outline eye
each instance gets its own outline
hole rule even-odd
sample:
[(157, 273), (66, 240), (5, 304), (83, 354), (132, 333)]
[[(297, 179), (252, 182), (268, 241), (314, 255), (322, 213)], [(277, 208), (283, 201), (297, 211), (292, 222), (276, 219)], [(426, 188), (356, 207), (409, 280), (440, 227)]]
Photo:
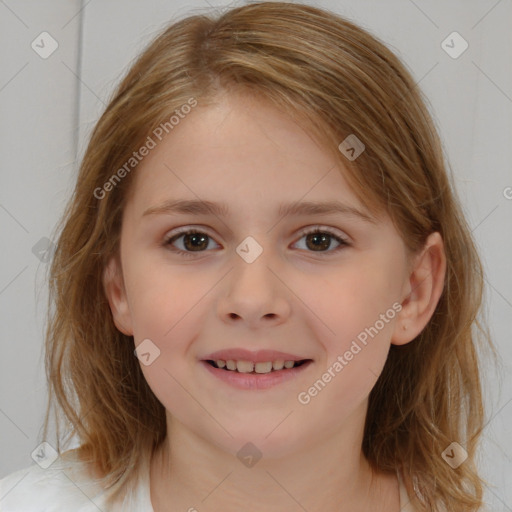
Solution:
[[(301, 239), (306, 237), (306, 247), (314, 252), (336, 252), (350, 245), (348, 241), (330, 230), (317, 227), (312, 230), (307, 231), (302, 233)], [(333, 239), (338, 243), (337, 247), (330, 251), (324, 250), (330, 248), (331, 244), (331, 239)]]
[(185, 250), (179, 249), (170, 249), (176, 253), (188, 257), (192, 257), (194, 252), (203, 252), (202, 250), (208, 247), (208, 240), (213, 240), (207, 233), (192, 229), (188, 229), (168, 238), (164, 242), (164, 246), (170, 246), (177, 240), (183, 238), (182, 242)]
[[(209, 235), (201, 231), (194, 229), (187, 229), (165, 239), (163, 245), (170, 248), (174, 253), (188, 257), (193, 257), (195, 253), (205, 252), (203, 251), (209, 247), (209, 241), (214, 240)], [(311, 250), (308, 252), (329, 252), (333, 253), (351, 245), (348, 241), (328, 229), (323, 229), (317, 227), (313, 229), (302, 233), (300, 239), (306, 237), (306, 250)], [(181, 239), (182, 248), (173, 248), (173, 244)], [(331, 250), (327, 250), (331, 247), (331, 239), (334, 239), (338, 246)]]

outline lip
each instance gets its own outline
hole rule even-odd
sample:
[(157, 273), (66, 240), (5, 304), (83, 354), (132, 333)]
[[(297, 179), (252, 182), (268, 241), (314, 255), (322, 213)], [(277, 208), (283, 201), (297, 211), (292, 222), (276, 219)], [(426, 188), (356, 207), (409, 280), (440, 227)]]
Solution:
[[(225, 383), (235, 388), (247, 390), (263, 390), (287, 382), (296, 378), (312, 364), (313, 360), (309, 359), (308, 361), (299, 366), (284, 370), (274, 371), (265, 374), (247, 373), (243, 373), (217, 368), (211, 365), (205, 360), (200, 361), (200, 364), (204, 366), (211, 374)], [(289, 360), (301, 360), (299, 359), (286, 359)]]
[(235, 348), (233, 349), (229, 349), (217, 351), (210, 354), (203, 358), (202, 361), (213, 360), (211, 361), (221, 360), (250, 361), (255, 363), (260, 362), (265, 362), (281, 360), (288, 361), (299, 361), (312, 358), (299, 356), (288, 353), (272, 350), (265, 350), (251, 351), (241, 348)]

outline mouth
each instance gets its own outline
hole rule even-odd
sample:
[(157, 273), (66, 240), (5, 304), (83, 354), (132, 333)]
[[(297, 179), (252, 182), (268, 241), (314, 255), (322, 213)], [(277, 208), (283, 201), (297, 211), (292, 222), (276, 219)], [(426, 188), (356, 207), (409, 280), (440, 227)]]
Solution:
[(220, 359), (216, 360), (205, 360), (205, 362), (214, 368), (221, 369), (230, 372), (249, 374), (264, 374), (287, 371), (300, 366), (311, 361), (311, 359), (293, 360), (280, 360), (260, 362), (255, 362), (244, 360), (225, 360)]
[(312, 359), (285, 360), (261, 361), (256, 362), (248, 360), (222, 359), (206, 359), (199, 361), (211, 376), (215, 377), (216, 381), (233, 388), (237, 388), (242, 390), (261, 391), (280, 385), (293, 385), (294, 380), (304, 373), (313, 363)]
[(291, 383), (302, 374), (313, 364), (313, 359), (287, 352), (270, 349), (262, 349), (255, 351), (251, 351), (243, 347), (219, 350), (205, 355), (200, 360), (201, 365), (214, 377), (226, 385), (245, 390), (265, 390), (278, 385), (285, 385), (286, 382)]

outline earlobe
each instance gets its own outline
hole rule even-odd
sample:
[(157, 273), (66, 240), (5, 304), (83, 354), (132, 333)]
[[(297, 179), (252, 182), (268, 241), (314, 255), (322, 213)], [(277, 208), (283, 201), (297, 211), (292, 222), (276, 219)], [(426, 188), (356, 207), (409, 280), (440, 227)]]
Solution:
[(103, 275), (103, 282), (104, 290), (110, 306), (114, 323), (119, 331), (127, 335), (133, 335), (131, 316), (129, 307), (120, 263), (117, 257), (113, 256), (109, 261), (104, 270)]
[(402, 303), (402, 309), (397, 317), (391, 343), (397, 345), (402, 345), (411, 341), (421, 333), (430, 320), (437, 306), (443, 290), (446, 271), (446, 259), (442, 237), (439, 232), (433, 232), (427, 239), (423, 249), (415, 258), (413, 267), (404, 288), (404, 299)]

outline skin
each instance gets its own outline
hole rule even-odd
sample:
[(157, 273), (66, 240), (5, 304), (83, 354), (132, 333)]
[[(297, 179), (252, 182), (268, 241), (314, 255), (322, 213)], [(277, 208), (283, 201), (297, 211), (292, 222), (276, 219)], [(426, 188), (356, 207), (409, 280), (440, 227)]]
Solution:
[[(365, 212), (344, 178), (345, 171), (293, 120), (253, 96), (219, 96), (215, 105), (196, 107), (141, 163), (136, 171), (133, 192), (123, 214), (119, 262), (113, 257), (105, 272), (105, 286), (116, 327), (134, 338), (136, 347), (148, 337), (161, 353), (149, 366), (140, 365), (148, 384), (167, 411), (168, 437), (151, 462), (151, 498), (155, 512), (197, 509), (205, 512), (246, 511), (399, 511), (397, 474), (372, 472), (361, 451), (368, 396), (382, 370), (391, 344), (406, 344), (415, 338), (430, 320), (442, 291), (446, 265), (442, 239), (434, 232), (418, 254), (408, 256), (403, 240), (387, 215), (371, 223), (357, 217), (337, 213), (318, 216), (277, 216), (277, 206), (282, 202), (337, 200)], [(216, 350), (238, 347), (275, 349), (313, 359), (313, 364), (295, 379), (266, 390), (239, 390), (215, 378), (200, 365), (199, 359)], [(311, 387), (367, 326), (371, 326), (396, 302), (403, 308), (306, 406), (298, 402), (297, 394)], [(229, 216), (160, 214), (142, 215), (146, 210), (172, 198), (227, 202)], [(183, 236), (170, 245), (164, 243), (180, 227), (193, 227), (209, 236), (199, 252)], [(336, 250), (340, 245), (334, 238), (319, 249), (302, 231), (320, 226), (351, 243)], [(254, 262), (248, 263), (234, 251), (247, 236), (252, 236), (264, 250)], [(263, 454), (253, 467), (245, 467), (235, 454), (249, 441)], [(172, 247), (190, 252), (190, 258), (172, 252)]]

